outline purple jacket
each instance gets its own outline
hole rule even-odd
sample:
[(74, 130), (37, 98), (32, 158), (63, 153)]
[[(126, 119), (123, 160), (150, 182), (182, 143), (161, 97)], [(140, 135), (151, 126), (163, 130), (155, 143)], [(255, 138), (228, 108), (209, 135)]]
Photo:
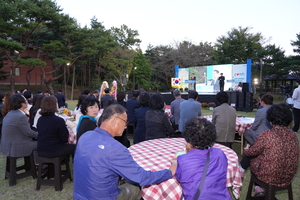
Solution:
[[(226, 176), (228, 163), (227, 162), (227, 158), (221, 149), (217, 148), (210, 148), (210, 161), (206, 177), (202, 191), (200, 196), (198, 200), (231, 200), (230, 195), (226, 186)], [(182, 187), (185, 200), (193, 200), (194, 196), (199, 188), (200, 182), (204, 168), (206, 160), (206, 156), (208, 151), (207, 149), (204, 150), (194, 149), (185, 154), (178, 157), (178, 164), (175, 176), (180, 183)]]

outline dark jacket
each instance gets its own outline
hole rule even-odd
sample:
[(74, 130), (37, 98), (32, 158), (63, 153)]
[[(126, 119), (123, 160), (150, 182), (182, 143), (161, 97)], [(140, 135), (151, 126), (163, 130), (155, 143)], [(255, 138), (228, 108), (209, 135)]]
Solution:
[(151, 108), (147, 107), (140, 107), (142, 108), (135, 109), (134, 114), (134, 121), (135, 126), (134, 139), (134, 144), (141, 142), (146, 140), (146, 124), (145, 120), (146, 112)]
[(130, 123), (134, 123), (134, 111), (135, 109), (140, 107), (139, 101), (135, 98), (131, 98), (133, 99), (129, 99), (126, 104), (127, 112), (128, 122)]
[(101, 106), (102, 110), (106, 105), (106, 102), (110, 99), (111, 99), (115, 98), (113, 97), (108, 94), (104, 95), (106, 96), (101, 97)]
[(54, 96), (57, 98), (59, 108), (65, 106), (65, 96), (63, 94), (59, 93)]
[(145, 117), (146, 125), (146, 140), (161, 138), (165, 138), (169, 135), (174, 133), (174, 131), (171, 125), (167, 116), (164, 112), (163, 110), (148, 110)]
[(93, 130), (97, 127), (97, 124), (93, 121), (88, 118), (83, 118), (81, 122), (79, 128), (78, 126), (77, 137), (77, 143), (79, 139), (84, 133), (88, 131)]

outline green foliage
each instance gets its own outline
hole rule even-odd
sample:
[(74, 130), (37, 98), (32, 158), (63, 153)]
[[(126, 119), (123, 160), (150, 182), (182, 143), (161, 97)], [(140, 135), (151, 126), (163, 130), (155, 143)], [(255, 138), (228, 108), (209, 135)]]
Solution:
[(129, 48), (132, 46), (138, 46), (141, 42), (141, 40), (137, 38), (139, 35), (138, 31), (137, 30), (133, 30), (128, 27), (128, 26), (123, 24), (120, 28), (112, 27), (111, 31), (113, 36), (123, 49), (124, 48)]
[(239, 64), (246, 63), (246, 59), (252, 59), (255, 61), (260, 61), (256, 53), (262, 49), (263, 37), (260, 33), (250, 33), (251, 28), (247, 27), (246, 28), (238, 27), (238, 29), (234, 28), (231, 31), (227, 32), (227, 35), (223, 35), (217, 38), (217, 41), (215, 45), (215, 50), (213, 51), (214, 59), (216, 64)]
[(25, 50), (26, 48), (18, 43), (10, 41), (2, 40), (0, 38), (0, 48), (6, 51), (16, 51), (21, 52)]
[(4, 62), (8, 60), (6, 57), (3, 56), (5, 55), (4, 51), (0, 51), (0, 80), (6, 80), (8, 78), (9, 72), (8, 72), (1, 70), (5, 65), (6, 65), (8, 64)]
[(26, 59), (14, 59), (15, 62), (22, 65), (27, 66), (35, 66), (33, 67), (39, 66), (43, 66), (47, 64), (45, 61), (42, 61), (38, 59), (33, 58), (30, 58)]
[(263, 77), (265, 77), (267, 75), (276, 74), (278, 78), (283, 76), (284, 75), (288, 74), (288, 71), (284, 70), (284, 68), (286, 65), (285, 57), (284, 53), (286, 53), (280, 47), (276, 47), (276, 45), (274, 44), (272, 45), (268, 45), (266, 46), (258, 52), (258, 56), (260, 59), (262, 63), (263, 69)]
[(149, 63), (149, 59), (148, 61), (145, 56), (140, 49), (139, 49), (134, 58), (133, 65), (133, 69), (131, 70), (130, 77), (129, 76), (130, 81), (128, 84), (129, 89), (134, 87), (134, 83), (139, 84), (140, 88), (142, 88), (146, 90), (149, 90), (149, 88), (153, 88), (154, 84), (151, 81), (152, 68), (151, 67)]

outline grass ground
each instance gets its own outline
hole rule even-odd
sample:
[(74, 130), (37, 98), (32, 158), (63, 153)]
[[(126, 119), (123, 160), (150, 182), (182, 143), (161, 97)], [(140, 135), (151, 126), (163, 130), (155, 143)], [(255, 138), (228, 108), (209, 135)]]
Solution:
[[(32, 177), (28, 177), (17, 181), (17, 185), (12, 187), (8, 187), (8, 180), (4, 179), (5, 164), (6, 162), (5, 155), (4, 157), (1, 153), (0, 158), (0, 175), (4, 178), (0, 178), (0, 199), (11, 200), (22, 200), (26, 199), (31, 200), (69, 200), (73, 199), (72, 194), (73, 187), (73, 183), (68, 180), (62, 185), (64, 189), (60, 192), (56, 192), (53, 186), (42, 186), (40, 190), (38, 191), (35, 190), (36, 184), (36, 179), (32, 179)], [(293, 184), (293, 192), (295, 200), (300, 200), (300, 173), (297, 173), (294, 179)], [(241, 192), (241, 200), (245, 199), (250, 179), (250, 173), (248, 170), (246, 173), (246, 177), (243, 181), (243, 186)], [(254, 117), (256, 109), (254, 112), (242, 112), (238, 111), (236, 115), (242, 115), (248, 117)], [(286, 191), (279, 193), (275, 196), (280, 200), (288, 200)], [(234, 143), (233, 148), (238, 155), (241, 160), (240, 150), (240, 146), (238, 143)], [(69, 105), (69, 109), (74, 109), (77, 102), (75, 101), (68, 101)], [(203, 115), (211, 115), (213, 111), (207, 110), (203, 110)], [(281, 99), (275, 96), (275, 103), (280, 103)], [(298, 133), (297, 135), (300, 141), (300, 134)], [(132, 137), (128, 139), (132, 141)], [(300, 170), (300, 164), (298, 169)]]

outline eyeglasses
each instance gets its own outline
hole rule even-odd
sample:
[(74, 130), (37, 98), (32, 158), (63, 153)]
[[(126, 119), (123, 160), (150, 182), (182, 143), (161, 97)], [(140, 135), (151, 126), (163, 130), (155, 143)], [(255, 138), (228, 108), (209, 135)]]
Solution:
[(122, 120), (125, 124), (126, 127), (128, 124), (128, 122), (120, 117), (119, 116), (115, 116), (118, 118)]

